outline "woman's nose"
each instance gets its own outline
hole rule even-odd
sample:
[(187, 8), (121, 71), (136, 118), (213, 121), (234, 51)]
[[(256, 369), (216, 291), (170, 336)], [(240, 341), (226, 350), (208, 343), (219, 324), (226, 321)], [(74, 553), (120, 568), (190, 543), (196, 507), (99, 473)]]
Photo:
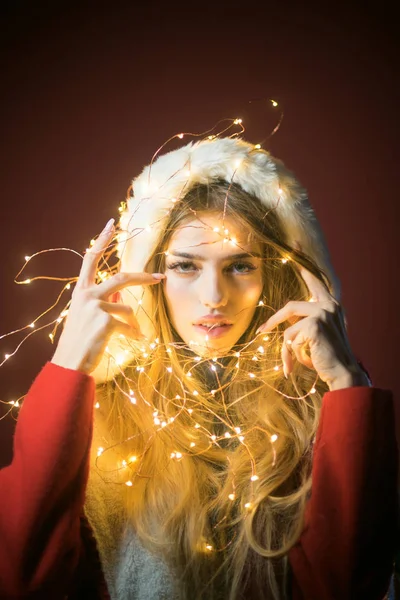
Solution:
[(205, 275), (203, 280), (199, 282), (199, 296), (203, 305), (212, 308), (216, 308), (220, 306), (224, 306), (227, 304), (229, 297), (229, 292), (227, 282), (224, 282), (222, 276), (218, 274), (213, 273), (211, 274)]

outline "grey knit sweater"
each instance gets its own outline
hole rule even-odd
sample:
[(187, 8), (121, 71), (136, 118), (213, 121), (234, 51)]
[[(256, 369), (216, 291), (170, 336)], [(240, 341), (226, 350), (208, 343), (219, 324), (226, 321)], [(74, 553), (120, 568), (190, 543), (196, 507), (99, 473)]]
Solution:
[(132, 528), (127, 522), (122, 509), (122, 502), (115, 488), (104, 482), (95, 469), (92, 469), (90, 477), (87, 492), (85, 511), (97, 540), (103, 570), (110, 594), (112, 600), (178, 600), (179, 596), (176, 590), (176, 582), (168, 567), (160, 558), (153, 555), (143, 546)]

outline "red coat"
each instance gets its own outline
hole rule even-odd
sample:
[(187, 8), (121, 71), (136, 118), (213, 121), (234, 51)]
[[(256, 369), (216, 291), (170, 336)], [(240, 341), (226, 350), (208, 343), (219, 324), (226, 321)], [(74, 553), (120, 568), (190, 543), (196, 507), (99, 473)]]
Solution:
[[(108, 595), (94, 538), (83, 512), (92, 430), (95, 385), (93, 377), (47, 363), (35, 380), (25, 399), (17, 424), (14, 440), (14, 457), (11, 465), (0, 471), (0, 598), (106, 600)], [(312, 494), (307, 507), (305, 528), (299, 541), (289, 554), (293, 578), (293, 600), (382, 600), (389, 584), (395, 550), (397, 514), (396, 488), (397, 474), (397, 449), (395, 437), (393, 397), (390, 391), (363, 386), (325, 393), (320, 422), (314, 449)]]

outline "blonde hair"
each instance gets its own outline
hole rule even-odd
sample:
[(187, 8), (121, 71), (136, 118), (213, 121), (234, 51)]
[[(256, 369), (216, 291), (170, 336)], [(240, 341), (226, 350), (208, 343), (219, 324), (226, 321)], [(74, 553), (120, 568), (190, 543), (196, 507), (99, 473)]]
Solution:
[[(153, 317), (158, 342), (150, 358), (142, 358), (124, 370), (124, 375), (101, 386), (98, 391), (107, 413), (107, 438), (119, 459), (127, 459), (132, 486), (125, 490), (125, 509), (134, 528), (146, 548), (163, 556), (179, 579), (181, 598), (239, 600), (251, 589), (252, 598), (287, 598), (289, 577), (288, 552), (298, 540), (303, 528), (304, 510), (311, 488), (312, 446), (318, 424), (322, 397), (328, 388), (311, 370), (296, 361), (290, 379), (286, 381), (281, 370), (272, 368), (281, 363), (280, 341), (288, 323), (280, 324), (263, 344), (263, 353), (256, 353), (261, 341), (255, 331), (274, 312), (291, 300), (309, 300), (309, 293), (294, 263), (302, 264), (327, 285), (326, 275), (308, 257), (285, 243), (282, 227), (272, 209), (266, 214), (259, 200), (233, 184), (217, 181), (209, 185), (197, 184), (171, 210), (167, 226), (145, 268), (146, 272), (163, 272), (165, 268), (165, 251), (176, 228), (200, 212), (211, 211), (233, 217), (262, 249), (263, 293), (264, 304), (258, 307), (246, 333), (229, 353), (214, 364), (222, 367), (220, 376), (211, 370), (208, 360), (194, 360), (195, 355), (178, 337), (171, 324), (162, 285), (151, 286), (155, 309)], [(238, 425), (243, 436), (223, 436)], [(210, 441), (211, 434), (224, 437), (218, 444)], [(126, 401), (134, 389), (136, 404)], [(283, 266), (281, 257), (289, 255), (292, 259)], [(155, 428), (155, 414), (163, 423)]]

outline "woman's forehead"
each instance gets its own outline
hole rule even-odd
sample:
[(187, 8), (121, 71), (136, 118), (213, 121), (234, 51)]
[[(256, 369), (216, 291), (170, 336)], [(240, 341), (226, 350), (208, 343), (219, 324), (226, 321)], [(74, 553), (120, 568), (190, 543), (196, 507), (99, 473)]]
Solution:
[(214, 253), (216, 249), (220, 250), (227, 254), (237, 252), (239, 248), (249, 252), (255, 251), (259, 250), (259, 245), (253, 241), (249, 241), (249, 231), (244, 231), (242, 226), (234, 222), (232, 218), (212, 214), (188, 220), (181, 224), (176, 230), (172, 236), (168, 248), (169, 251), (176, 249), (191, 251), (197, 253), (206, 252), (210, 250)]

